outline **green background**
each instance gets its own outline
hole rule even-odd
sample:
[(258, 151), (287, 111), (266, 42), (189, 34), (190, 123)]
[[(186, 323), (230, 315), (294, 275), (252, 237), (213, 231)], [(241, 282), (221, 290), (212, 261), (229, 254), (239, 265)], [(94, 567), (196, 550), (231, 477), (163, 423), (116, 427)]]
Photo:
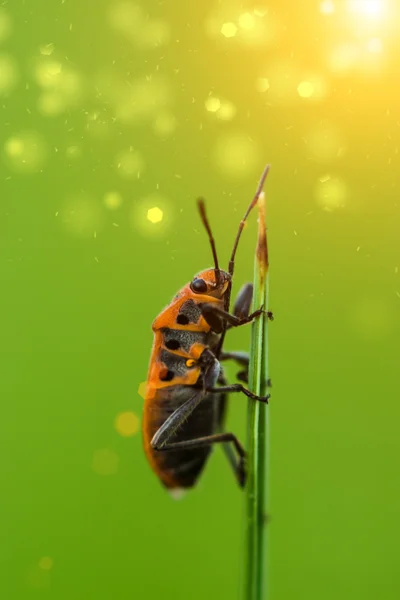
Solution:
[[(115, 430), (116, 415), (127, 410), (140, 417), (143, 401), (137, 388), (145, 380), (152, 341), (151, 322), (182, 286), (212, 261), (195, 206), (196, 195), (205, 196), (222, 263), (226, 265), (236, 229), (266, 162), (273, 164), (267, 184), (271, 280), (270, 370), (272, 381), (270, 459), (270, 599), (398, 599), (400, 592), (398, 549), (400, 530), (399, 346), (400, 320), (399, 189), (400, 99), (398, 73), (400, 54), (394, 31), (400, 22), (390, 1), (375, 18), (349, 12), (341, 1), (332, 15), (322, 15), (318, 2), (273, 1), (264, 3), (143, 1), (141, 7), (109, 0), (11, 0), (0, 8), (1, 161), (0, 166), (1, 396), (0, 595), (8, 600), (21, 599), (236, 598), (241, 564), (243, 498), (219, 448), (196, 488), (178, 503), (167, 495), (145, 461), (139, 431), (127, 438)], [(239, 248), (235, 288), (252, 278), (257, 219), (253, 214)], [(246, 401), (236, 396), (231, 402), (229, 429), (246, 439)], [(227, 348), (248, 349), (250, 330), (230, 333)], [(153, 206), (164, 211), (161, 223), (151, 224), (145, 216)]]

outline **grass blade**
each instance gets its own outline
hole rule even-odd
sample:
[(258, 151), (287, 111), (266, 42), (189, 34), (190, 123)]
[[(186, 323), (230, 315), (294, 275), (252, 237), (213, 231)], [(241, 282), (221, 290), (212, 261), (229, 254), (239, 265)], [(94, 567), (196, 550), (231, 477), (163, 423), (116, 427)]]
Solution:
[[(267, 503), (268, 405), (249, 399), (248, 414), (248, 476), (246, 490), (245, 545), (244, 550), (245, 554), (244, 575), (242, 594), (242, 600), (264, 600), (266, 596), (267, 571), (266, 509)], [(258, 395), (267, 395), (266, 383), (268, 379), (268, 316), (263, 314), (253, 322), (249, 371), (249, 388)], [(259, 222), (254, 275), (253, 311), (262, 306), (268, 311), (268, 266), (269, 268), (265, 212), (265, 194), (261, 191), (258, 202), (259, 212)], [(268, 173), (268, 165), (262, 177)]]

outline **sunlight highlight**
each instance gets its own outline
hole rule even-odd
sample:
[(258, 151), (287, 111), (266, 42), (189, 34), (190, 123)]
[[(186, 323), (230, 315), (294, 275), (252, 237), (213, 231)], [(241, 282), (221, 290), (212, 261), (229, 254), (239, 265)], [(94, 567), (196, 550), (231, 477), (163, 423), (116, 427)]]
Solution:
[(329, 15), (334, 14), (335, 10), (335, 5), (333, 1), (331, 0), (324, 0), (320, 5), (320, 12), (325, 15)]
[(348, 10), (353, 13), (360, 17), (364, 16), (365, 17), (374, 19), (381, 16), (385, 13), (387, 7), (385, 0), (348, 0)]
[(237, 26), (234, 23), (230, 22), (228, 23), (224, 23), (221, 28), (221, 32), (223, 36), (227, 38), (231, 38), (235, 36), (238, 30)]
[(156, 207), (152, 207), (154, 208), (150, 208), (147, 212), (147, 218), (151, 223), (156, 224), (162, 221), (163, 217), (163, 212), (160, 208)]

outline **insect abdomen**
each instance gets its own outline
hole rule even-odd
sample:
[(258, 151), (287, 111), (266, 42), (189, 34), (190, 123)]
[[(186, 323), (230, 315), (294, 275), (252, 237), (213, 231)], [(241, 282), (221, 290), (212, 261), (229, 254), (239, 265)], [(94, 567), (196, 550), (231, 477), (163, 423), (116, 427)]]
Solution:
[[(210, 447), (162, 452), (151, 449), (150, 442), (153, 436), (159, 428), (174, 411), (191, 397), (197, 391), (187, 385), (161, 389), (147, 410), (144, 432), (147, 454), (154, 470), (167, 488), (188, 488), (194, 485), (204, 466), (210, 453)], [(220, 395), (206, 395), (187, 421), (180, 428), (170, 440), (174, 442), (184, 441), (214, 434), (218, 425), (219, 405)]]

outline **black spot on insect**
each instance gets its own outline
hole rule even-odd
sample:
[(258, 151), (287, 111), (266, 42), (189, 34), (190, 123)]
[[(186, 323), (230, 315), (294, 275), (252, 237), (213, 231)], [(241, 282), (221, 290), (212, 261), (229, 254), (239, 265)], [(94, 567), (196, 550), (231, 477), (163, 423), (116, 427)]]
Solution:
[(178, 340), (174, 339), (171, 339), (167, 341), (166, 340), (165, 347), (171, 350), (176, 350), (180, 348), (180, 343)]
[(186, 315), (182, 314), (178, 314), (176, 322), (181, 325), (185, 325), (189, 324), (189, 319)]
[[(187, 300), (181, 307), (177, 319), (177, 323), (184, 325), (191, 323), (198, 323), (201, 316), (201, 310), (193, 300)], [(180, 320), (184, 318), (184, 321)]]
[(163, 381), (170, 381), (175, 377), (175, 373), (173, 371), (166, 369), (164, 370), (162, 370), (160, 374), (160, 380)]

